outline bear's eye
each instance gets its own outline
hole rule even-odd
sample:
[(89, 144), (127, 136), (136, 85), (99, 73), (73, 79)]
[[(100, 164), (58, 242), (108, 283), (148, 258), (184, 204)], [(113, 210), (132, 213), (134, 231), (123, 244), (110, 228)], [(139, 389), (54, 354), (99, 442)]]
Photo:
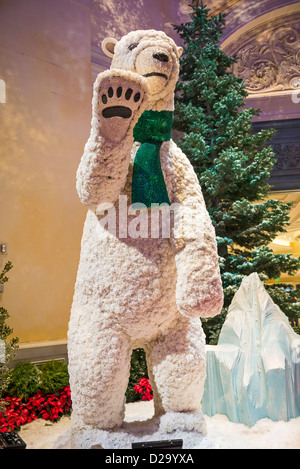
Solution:
[(137, 47), (138, 45), (138, 43), (133, 43), (131, 44), (130, 44), (128, 48), (130, 51)]

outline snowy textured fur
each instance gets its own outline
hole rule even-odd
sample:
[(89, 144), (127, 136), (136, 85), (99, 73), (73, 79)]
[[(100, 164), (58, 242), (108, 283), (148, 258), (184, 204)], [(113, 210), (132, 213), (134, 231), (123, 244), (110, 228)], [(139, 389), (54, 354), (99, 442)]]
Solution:
[[(154, 393), (156, 415), (165, 414), (161, 420), (161, 431), (170, 432), (177, 428), (191, 430), (206, 432), (200, 407), (205, 378), (205, 338), (198, 317), (210, 317), (219, 314), (223, 302), (215, 235), (195, 173), (187, 158), (172, 140), (163, 142), (160, 154), (162, 169), (170, 201), (180, 205), (181, 222), (172, 228), (170, 238), (120, 238), (101, 225), (97, 206), (102, 203), (114, 204), (118, 213), (119, 195), (128, 196), (128, 207), (131, 203), (131, 185), (133, 161), (140, 144), (133, 142), (132, 129), (144, 109), (161, 110), (173, 110), (175, 85), (178, 78), (180, 48), (162, 32), (151, 30), (131, 32), (118, 42), (108, 39), (104, 42), (104, 50), (113, 57), (111, 69), (99, 75), (94, 85), (93, 112), (91, 131), (77, 174), (77, 188), (80, 199), (88, 208), (81, 246), (81, 254), (68, 333), (69, 370), (73, 404), (72, 433), (77, 436), (84, 428), (111, 429), (121, 426), (124, 416), (125, 392), (128, 381), (132, 348), (143, 347), (146, 351), (149, 374)], [(132, 111), (132, 119), (127, 119), (117, 116), (107, 119), (101, 113), (109, 104), (129, 107)], [(124, 91), (129, 88), (133, 89), (133, 96), (141, 97), (139, 102), (124, 100)], [(108, 96), (109, 87), (115, 91), (107, 105), (99, 98), (104, 94)], [(167, 55), (168, 60), (161, 61), (153, 57), (154, 53)], [(123, 87), (122, 97), (116, 96), (117, 87)], [(161, 75), (142, 76), (155, 72)]]

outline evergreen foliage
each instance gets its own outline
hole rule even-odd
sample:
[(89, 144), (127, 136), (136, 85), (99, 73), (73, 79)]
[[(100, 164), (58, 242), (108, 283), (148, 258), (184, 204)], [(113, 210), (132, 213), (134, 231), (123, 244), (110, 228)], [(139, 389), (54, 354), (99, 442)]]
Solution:
[(6, 394), (8, 396), (10, 396), (23, 399), (25, 401), (36, 393), (39, 389), (41, 381), (41, 373), (35, 364), (26, 362), (15, 365), (12, 371)]
[(60, 361), (54, 360), (50, 361), (37, 366), (41, 374), (40, 377), (40, 384), (39, 388), (42, 392), (46, 394), (50, 394), (62, 389), (69, 384), (69, 380), (68, 367), (66, 363)]
[(141, 378), (148, 378), (148, 373), (147, 369), (146, 356), (144, 349), (138, 348), (133, 350), (131, 358), (130, 376), (128, 386), (125, 394), (127, 403), (137, 401), (141, 399), (140, 394), (135, 392), (133, 388), (138, 383)]
[[(220, 264), (224, 293), (224, 307), (220, 316), (202, 322), (209, 343), (216, 343), (230, 303), (244, 276), (257, 272), (262, 280), (278, 278), (284, 272), (292, 275), (300, 266), (300, 261), (289, 254), (276, 254), (267, 246), (278, 234), (286, 231), (291, 204), (269, 198), (271, 189), (268, 180), (275, 161), (271, 146), (267, 144), (275, 132), (271, 128), (254, 133), (252, 127), (252, 118), (259, 114), (259, 110), (245, 107), (244, 103), (247, 93), (244, 81), (236, 76), (229, 70), (236, 59), (228, 56), (220, 47), (220, 41), (225, 24), (225, 15), (221, 13), (211, 17), (208, 9), (198, 0), (192, 3), (191, 21), (174, 27), (183, 41), (183, 52), (180, 62), (180, 75), (176, 91), (174, 128), (181, 132), (178, 143), (191, 162), (199, 179), (206, 205), (216, 231)], [(299, 316), (299, 303), (296, 298), (290, 296), (280, 286), (267, 291), (273, 299), (290, 318)]]
[(67, 364), (52, 359), (51, 361), (38, 365), (31, 363), (25, 362), (17, 364), (12, 370), (9, 384), (5, 395), (20, 398), (26, 401), (40, 390), (43, 394), (49, 394), (54, 393), (62, 389), (69, 384), (69, 377)]
[[(4, 341), (5, 349), (5, 355), (4, 359), (0, 361), (0, 397), (3, 395), (7, 388), (10, 380), (11, 375), (11, 371), (9, 365), (14, 356), (14, 352), (18, 347), (19, 338), (8, 338), (13, 333), (13, 329), (7, 324), (7, 319), (10, 317), (8, 311), (4, 307), (0, 306), (0, 335), (1, 345)], [(7, 274), (13, 268), (12, 263), (8, 261), (0, 273), (0, 285), (5, 283), (9, 280)]]

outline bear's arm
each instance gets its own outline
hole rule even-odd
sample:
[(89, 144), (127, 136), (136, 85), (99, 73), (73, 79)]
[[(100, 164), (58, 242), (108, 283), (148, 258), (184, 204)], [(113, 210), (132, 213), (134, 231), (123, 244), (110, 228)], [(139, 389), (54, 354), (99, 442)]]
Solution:
[[(145, 78), (133, 72), (115, 69), (106, 71), (99, 74), (94, 85), (92, 105), (93, 113), (90, 136), (85, 146), (83, 155), (78, 169), (76, 186), (80, 200), (95, 212), (99, 204), (107, 203), (114, 204), (118, 199), (120, 193), (126, 182), (133, 143), (133, 127), (146, 107), (149, 88)], [(114, 116), (105, 113), (120, 109), (130, 113), (123, 118), (118, 115)], [(126, 90), (132, 92), (127, 97)], [(121, 89), (121, 95), (118, 94)]]
[(125, 184), (130, 160), (131, 149), (133, 144), (133, 138), (130, 134), (122, 140), (121, 144), (114, 144), (107, 142), (100, 136), (95, 133), (92, 128), (91, 135), (85, 146), (84, 153), (77, 171), (76, 184), (77, 191), (81, 202), (87, 206), (91, 210), (95, 211), (100, 203), (115, 203), (117, 200), (121, 191)]
[(161, 152), (161, 163), (171, 204), (176, 204), (175, 208), (174, 225), (171, 231), (171, 241), (177, 269), (176, 299), (178, 308), (181, 314), (188, 317), (212, 317), (220, 313), (223, 303), (223, 292), (219, 266), (215, 231), (208, 213), (197, 177), (192, 166), (187, 158), (172, 140), (163, 144)]

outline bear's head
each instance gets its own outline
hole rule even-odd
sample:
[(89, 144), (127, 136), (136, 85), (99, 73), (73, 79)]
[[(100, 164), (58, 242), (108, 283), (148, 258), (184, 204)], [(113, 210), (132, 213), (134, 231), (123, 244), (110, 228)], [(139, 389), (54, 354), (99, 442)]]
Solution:
[(124, 36), (118, 41), (112, 38), (105, 38), (102, 43), (102, 48), (106, 55), (112, 58), (111, 69), (118, 69), (131, 71), (141, 75), (146, 78), (149, 86), (150, 93), (148, 99), (150, 109), (157, 110), (174, 110), (174, 91), (179, 73), (179, 58), (182, 52), (182, 48), (176, 46), (175, 42), (162, 31), (150, 30), (139, 30), (131, 32)]

